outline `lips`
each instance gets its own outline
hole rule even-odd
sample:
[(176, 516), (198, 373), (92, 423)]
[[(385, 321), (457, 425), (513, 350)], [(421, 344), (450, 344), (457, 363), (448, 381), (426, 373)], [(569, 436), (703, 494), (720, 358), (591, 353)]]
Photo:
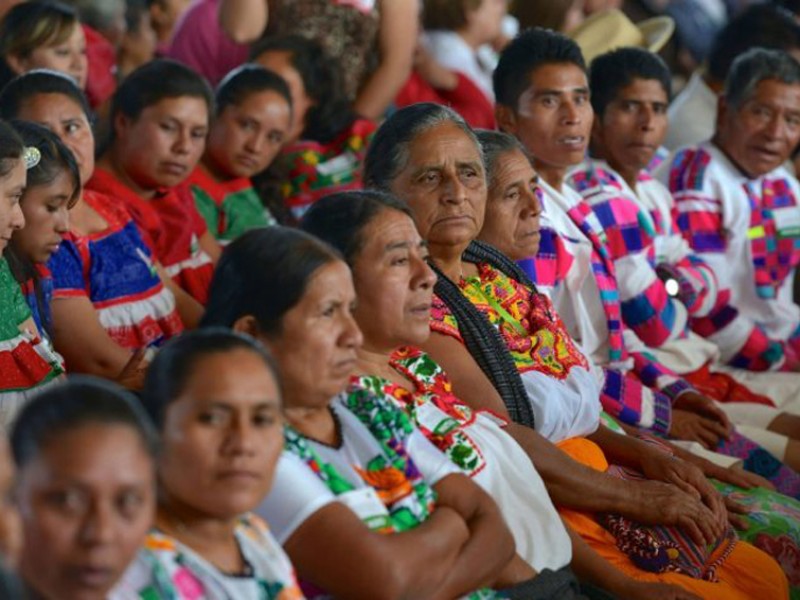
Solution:
[(411, 307), (410, 310), (411, 313), (419, 316), (423, 316), (426, 318), (429, 316), (432, 305), (429, 301), (424, 303), (420, 303)]
[(574, 150), (581, 150), (585, 147), (586, 141), (586, 136), (563, 136), (557, 139), (558, 144)]
[(261, 474), (255, 471), (244, 469), (228, 469), (218, 473), (218, 479), (230, 481), (232, 480), (245, 481), (257, 481), (262, 478)]
[(166, 173), (171, 175), (180, 176), (185, 175), (188, 171), (188, 166), (181, 163), (166, 162), (161, 164), (161, 170)]
[(256, 169), (258, 166), (258, 161), (248, 156), (237, 156), (235, 160), (241, 165), (249, 169)]
[(113, 584), (116, 578), (117, 570), (107, 566), (79, 565), (69, 569), (70, 578), (83, 588), (98, 589), (102, 589), (107, 588)]

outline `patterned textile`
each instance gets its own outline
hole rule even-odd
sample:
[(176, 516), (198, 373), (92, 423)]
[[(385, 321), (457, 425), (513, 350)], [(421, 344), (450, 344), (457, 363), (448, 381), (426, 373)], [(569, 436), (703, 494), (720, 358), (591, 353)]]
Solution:
[(754, 442), (734, 431), (731, 435), (729, 440), (721, 440), (713, 451), (729, 456), (743, 458), (743, 468), (748, 471), (762, 476), (773, 484), (778, 492), (790, 497), (800, 500), (800, 475), (785, 465), (769, 452)]
[(294, 217), (299, 220), (310, 206), (320, 198), (336, 192), (361, 189), (363, 163), (369, 143), (376, 129), (376, 123), (363, 119), (357, 119), (349, 128), (332, 141), (326, 144), (308, 140), (301, 140), (284, 148), (279, 159), (282, 163), (288, 165), (288, 175), (282, 189), (285, 204), (291, 211)]
[(103, 194), (86, 190), (82, 199), (109, 224), (105, 231), (87, 236), (67, 232), (57, 253), (52, 256), (48, 264), (53, 276), (54, 298), (88, 297), (97, 311), (99, 321), (110, 337), (119, 345), (132, 350), (160, 344), (184, 330), (177, 311), (173, 294), (165, 288), (156, 271), (149, 248), (145, 245), (135, 224), (125, 209)]
[(476, 412), (454, 398), (451, 383), (442, 370), (428, 355), (415, 348), (405, 347), (392, 354), (390, 363), (393, 368), (406, 377), (416, 390), (412, 392), (397, 384), (376, 376), (359, 376), (351, 381), (352, 389), (365, 388), (377, 395), (390, 397), (406, 408), (417, 427), (443, 452), (460, 468), (472, 478), (486, 467), (486, 460), (478, 446), (463, 429), (475, 421)]
[(31, 312), (19, 286), (13, 276), (5, 259), (0, 256), (0, 374), (0, 405), (18, 401), (20, 394), (38, 387), (56, 378), (64, 372), (60, 358), (32, 327), (23, 331), (19, 328), (31, 318)]
[[(479, 264), (479, 276), (460, 280), (459, 286), (463, 293), (490, 321), (500, 332), (507, 345), (520, 372), (532, 370), (544, 373), (557, 379), (564, 379), (575, 365), (588, 369), (587, 361), (568, 335), (559, 317), (553, 313), (551, 302), (545, 295), (533, 293), (487, 264)], [(434, 297), (431, 324), (432, 330), (460, 339), (457, 322), (444, 303)]]
[[(753, 370), (764, 370), (782, 367), (790, 370), (800, 363), (800, 310), (793, 304), (791, 294), (792, 276), (800, 258), (800, 204), (797, 199), (798, 187), (786, 171), (780, 168), (758, 179), (748, 179), (713, 145), (706, 143), (698, 147), (685, 149), (677, 153), (668, 169), (662, 169), (663, 176), (674, 196), (677, 210), (677, 225), (695, 252), (715, 269), (718, 277), (731, 291), (730, 306), (694, 323), (693, 327), (700, 334), (714, 341), (719, 346), (725, 361), (731, 366)], [(737, 269), (727, 268), (733, 263), (743, 265)]]
[(215, 598), (247, 598), (251, 600), (302, 600), (303, 596), (297, 583), (291, 563), (279, 544), (271, 535), (265, 522), (253, 515), (245, 515), (239, 522), (235, 534), (242, 555), (253, 571), (253, 576), (227, 576), (198, 554), (175, 539), (157, 530), (151, 531), (146, 538), (139, 556), (110, 595), (110, 600), (197, 600)]
[(199, 165), (192, 173), (187, 181), (192, 193), (197, 210), (204, 220), (208, 229), (220, 243), (227, 243), (235, 239), (249, 229), (274, 225), (276, 221), (267, 208), (265, 208), (248, 178), (241, 178), (223, 182), (217, 182)]
[(207, 230), (205, 223), (197, 211), (190, 191), (185, 184), (176, 188), (159, 190), (155, 197), (149, 200), (143, 199), (108, 172), (97, 168), (86, 187), (123, 202), (153, 254), (177, 284), (201, 303), (205, 304), (213, 271), (211, 259), (199, 245), (199, 239)]

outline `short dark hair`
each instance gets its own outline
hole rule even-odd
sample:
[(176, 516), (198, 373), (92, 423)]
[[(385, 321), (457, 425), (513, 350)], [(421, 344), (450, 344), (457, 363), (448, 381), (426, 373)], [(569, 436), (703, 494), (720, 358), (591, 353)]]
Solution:
[(93, 115), (85, 95), (79, 88), (72, 78), (62, 73), (47, 69), (36, 69), (18, 76), (5, 85), (0, 92), (0, 117), (7, 119), (16, 118), (24, 105), (34, 97), (43, 94), (58, 94), (66, 96), (75, 102), (83, 111), (89, 121), (93, 121)]
[(516, 109), (521, 95), (529, 87), (531, 75), (538, 67), (549, 64), (573, 64), (585, 72), (586, 64), (580, 49), (576, 42), (561, 33), (537, 27), (522, 31), (502, 51), (492, 79), (497, 103)]
[(292, 109), (292, 102), (290, 92), (287, 84), (279, 75), (259, 65), (248, 63), (235, 68), (224, 77), (217, 87), (215, 93), (217, 115), (221, 114), (228, 105), (237, 105), (244, 101), (250, 94), (268, 91), (273, 91), (283, 98)]
[(395, 112), (378, 128), (368, 148), (364, 163), (364, 181), (366, 186), (388, 191), (393, 181), (409, 160), (408, 149), (411, 143), (421, 134), (433, 127), (446, 123), (450, 123), (460, 128), (473, 141), (480, 152), (480, 145), (473, 130), (460, 115), (448, 107), (433, 103), (417, 103), (405, 107)]
[(635, 47), (625, 47), (600, 55), (593, 60), (589, 70), (589, 81), (592, 107), (598, 117), (602, 116), (609, 103), (617, 97), (621, 89), (633, 83), (635, 79), (655, 80), (659, 82), (669, 102), (671, 94), (671, 73), (665, 62), (657, 55), (644, 49)]
[(156, 457), (158, 446), (158, 436), (153, 426), (134, 395), (112, 382), (89, 376), (71, 376), (65, 381), (56, 383), (40, 392), (22, 408), (12, 426), (10, 441), (13, 457), (19, 469), (37, 456), (42, 449), (64, 432), (89, 424), (121, 425), (129, 427), (138, 435), (143, 446), (152, 457)]
[(375, 190), (341, 192), (329, 195), (314, 203), (301, 219), (300, 228), (331, 245), (343, 255), (347, 263), (351, 266), (364, 245), (363, 230), (381, 213), (386, 210), (396, 210), (414, 218), (406, 203), (389, 193)]
[(142, 405), (159, 430), (163, 427), (165, 413), (169, 405), (180, 396), (200, 360), (213, 354), (223, 354), (240, 349), (252, 352), (262, 360), (280, 389), (280, 380), (276, 364), (271, 354), (260, 344), (249, 336), (222, 327), (212, 327), (187, 332), (171, 340), (161, 348), (149, 366), (141, 398)]
[(800, 26), (784, 11), (767, 3), (751, 6), (729, 21), (714, 40), (708, 55), (708, 75), (717, 81), (722, 82), (726, 79), (731, 66), (736, 58), (751, 48), (760, 47), (787, 51), (800, 47)]
[(281, 333), (283, 316), (300, 301), (312, 276), (322, 267), (341, 258), (338, 252), (320, 240), (302, 231), (280, 226), (253, 229), (243, 234), (224, 249), (210, 285), (209, 296), (201, 326), (213, 326), (232, 327), (239, 318), (248, 315), (255, 317), (260, 331), (266, 335), (276, 335)]
[(254, 46), (251, 52), (251, 60), (269, 52), (288, 52), (290, 64), (300, 75), (306, 93), (314, 102), (306, 114), (303, 138), (323, 143), (330, 142), (351, 125), (356, 117), (349, 100), (345, 94), (342, 82), (343, 77), (339, 63), (328, 56), (321, 45), (317, 42), (299, 35), (285, 35), (265, 38)]
[(23, 141), (11, 125), (6, 122), (0, 121), (0, 179), (9, 175), (23, 155), (24, 149)]
[[(176, 61), (167, 59), (156, 59), (145, 64), (136, 69), (125, 78), (112, 97), (110, 115), (112, 124), (115, 117), (121, 114), (133, 120), (138, 119), (143, 110), (165, 99), (187, 96), (202, 99), (207, 105), (209, 116), (213, 114), (214, 106), (213, 92), (205, 79), (190, 68)], [(113, 126), (110, 132), (113, 138)]]

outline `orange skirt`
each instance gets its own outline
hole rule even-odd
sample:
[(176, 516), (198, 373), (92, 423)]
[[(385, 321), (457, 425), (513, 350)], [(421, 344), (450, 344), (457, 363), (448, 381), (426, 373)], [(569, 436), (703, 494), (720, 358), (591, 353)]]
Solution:
[[(731, 554), (716, 570), (719, 581), (714, 583), (671, 572), (657, 574), (640, 569), (617, 547), (614, 537), (595, 521), (592, 514), (559, 507), (559, 512), (564, 519), (587, 543), (596, 552), (616, 568), (636, 580), (678, 585), (708, 600), (761, 600), (765, 599), (776, 600), (788, 599), (788, 582), (778, 563), (765, 553), (749, 544), (739, 541)], [(591, 441), (581, 438), (572, 438), (556, 445), (574, 460), (599, 471), (607, 470), (608, 464), (602, 450)]]

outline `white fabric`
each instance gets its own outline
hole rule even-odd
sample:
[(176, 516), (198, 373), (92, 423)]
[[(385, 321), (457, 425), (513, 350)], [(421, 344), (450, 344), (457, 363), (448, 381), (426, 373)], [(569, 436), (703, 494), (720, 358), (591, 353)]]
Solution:
[(752, 372), (718, 365), (714, 368), (729, 375), (752, 391), (770, 398), (779, 410), (790, 413), (800, 415), (800, 374), (791, 372)]
[(483, 63), (476, 51), (472, 49), (460, 35), (452, 31), (436, 30), (425, 32), (422, 37), (422, 42), (433, 58), (444, 67), (450, 70), (458, 72), (465, 76), (484, 93), (489, 102), (494, 103), (494, 95), (492, 77), (493, 65)]
[[(687, 200), (679, 203), (679, 210), (692, 208), (695, 202), (698, 210), (721, 213), (727, 247), (724, 252), (705, 252), (697, 254), (709, 264), (716, 274), (720, 286), (731, 290), (731, 304), (738, 309), (742, 319), (760, 322), (770, 339), (787, 340), (800, 324), (800, 310), (793, 300), (793, 277), (789, 276), (774, 299), (765, 299), (757, 296), (750, 241), (747, 236), (750, 225), (750, 204), (743, 184), (759, 185), (766, 179), (785, 179), (796, 198), (800, 198), (800, 185), (782, 166), (760, 178), (751, 181), (738, 170), (718, 148), (709, 142), (704, 142), (699, 148), (709, 153), (711, 159), (705, 168), (701, 190), (684, 192)], [(750, 331), (749, 327), (728, 327), (714, 335), (714, 341), (721, 350), (723, 362), (727, 362), (743, 345)], [(669, 179), (670, 163), (666, 162), (658, 169), (657, 176), (666, 185)], [(792, 212), (794, 218), (800, 219), (800, 207), (780, 209)]]
[(160, 290), (148, 296), (118, 304), (97, 308), (98, 319), (105, 330), (113, 330), (128, 327), (135, 327), (146, 321), (166, 319), (176, 310), (176, 302), (173, 292), (165, 286), (159, 286)]
[[(385, 506), (376, 504), (365, 494), (353, 494), (349, 497), (335, 496), (301, 459), (285, 451), (279, 461), (271, 491), (256, 511), (258, 515), (268, 521), (275, 537), (283, 544), (301, 524), (313, 514), (331, 502), (338, 501), (353, 509), (360, 507), (373, 511), (372, 516), (389, 514)], [(333, 466), (341, 476), (354, 486), (357, 492), (368, 489), (355, 467), (366, 469), (367, 464), (376, 457), (383, 454), (381, 447), (363, 423), (337, 399), (331, 402), (341, 423), (342, 444), (338, 449), (307, 439), (321, 460)], [(448, 475), (461, 472), (457, 466), (427, 440), (416, 427), (406, 441), (406, 450), (428, 484), (432, 486)]]
[(664, 145), (672, 151), (682, 146), (699, 143), (713, 136), (716, 124), (717, 104), (717, 96), (705, 82), (700, 72), (696, 71), (686, 86), (671, 103), (668, 109), (669, 126)]

